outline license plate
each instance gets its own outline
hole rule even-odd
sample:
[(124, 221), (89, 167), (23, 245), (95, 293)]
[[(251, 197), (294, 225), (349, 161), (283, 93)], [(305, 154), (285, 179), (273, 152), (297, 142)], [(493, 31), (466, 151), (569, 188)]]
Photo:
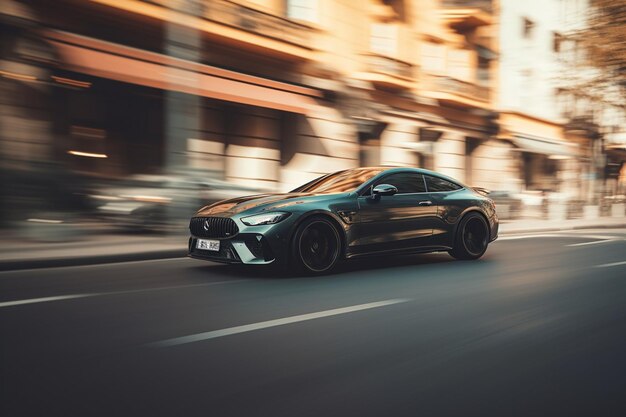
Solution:
[(216, 240), (212, 240), (198, 239), (196, 245), (197, 249), (213, 251), (219, 251), (220, 247), (220, 241)]

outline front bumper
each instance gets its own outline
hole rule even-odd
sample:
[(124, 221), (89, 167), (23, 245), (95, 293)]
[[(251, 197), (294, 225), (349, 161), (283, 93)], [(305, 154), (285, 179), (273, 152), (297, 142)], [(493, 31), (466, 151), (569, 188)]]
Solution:
[[(235, 229), (229, 229), (229, 232), (234, 233), (231, 237), (215, 238), (202, 235), (203, 231), (196, 228), (190, 228), (191, 236), (189, 240), (188, 255), (193, 258), (218, 262), (229, 263), (254, 264), (259, 265), (282, 262), (287, 260), (290, 248), (289, 243), (297, 216), (292, 215), (278, 223), (270, 225), (247, 226), (241, 221), (239, 216), (228, 217), (237, 224)], [(196, 248), (198, 239), (220, 240), (220, 251), (201, 250)], [(199, 231), (197, 235), (193, 230)]]
[(255, 264), (260, 265), (273, 263), (276, 259), (276, 254), (269, 243), (267, 238), (261, 234), (255, 233), (239, 233), (235, 237), (226, 239), (213, 239), (220, 241), (220, 247), (219, 251), (213, 251), (200, 249), (196, 248), (198, 237), (190, 236), (188, 244), (188, 256), (192, 258), (224, 263), (241, 264)]

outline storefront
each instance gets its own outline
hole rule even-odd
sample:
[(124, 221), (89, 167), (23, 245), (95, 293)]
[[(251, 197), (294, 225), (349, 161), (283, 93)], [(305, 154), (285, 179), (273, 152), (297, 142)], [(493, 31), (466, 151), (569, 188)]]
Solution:
[(159, 54), (63, 32), (50, 32), (47, 37), (60, 55), (62, 71), (57, 78), (68, 88), (65, 94), (67, 109), (64, 119), (69, 164), (75, 169), (106, 176), (122, 176), (134, 173), (170, 173), (188, 169), (201, 171), (232, 182), (264, 189), (277, 188), (282, 179), (285, 154), (299, 150), (286, 142), (295, 137), (305, 116), (319, 114), (321, 94), (316, 90), (178, 59)]
[(511, 152), (516, 156), (519, 168), (519, 177), (522, 186), (520, 191), (526, 190), (531, 191), (558, 192), (575, 196), (579, 188), (577, 181), (579, 167), (571, 163), (576, 161), (580, 152), (575, 145), (565, 140), (563, 129), (560, 124), (518, 113), (508, 112), (500, 115), (501, 130), (499, 137), (512, 144)]

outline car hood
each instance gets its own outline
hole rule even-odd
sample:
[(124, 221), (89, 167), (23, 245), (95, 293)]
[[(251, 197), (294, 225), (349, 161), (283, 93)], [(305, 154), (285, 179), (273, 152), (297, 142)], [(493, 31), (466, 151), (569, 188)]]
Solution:
[(274, 193), (272, 194), (262, 194), (242, 197), (221, 201), (204, 207), (197, 212), (198, 215), (206, 216), (206, 215), (229, 214), (227, 215), (237, 214), (248, 210), (257, 209), (253, 211), (286, 210), (296, 205), (300, 204), (313, 202), (328, 198), (331, 196), (336, 196), (339, 194), (322, 194), (300, 193)]

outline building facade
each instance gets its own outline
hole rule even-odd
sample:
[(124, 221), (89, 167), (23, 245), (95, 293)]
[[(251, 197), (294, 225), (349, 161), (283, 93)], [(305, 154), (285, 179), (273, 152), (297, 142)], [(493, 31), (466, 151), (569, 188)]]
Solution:
[(560, 8), (560, 21), (565, 30), (561, 45), (561, 60), (566, 68), (557, 84), (559, 95), (558, 109), (565, 122), (566, 133), (572, 142), (577, 143), (581, 150), (579, 161), (581, 184), (580, 183), (581, 198), (588, 201), (597, 201), (605, 197), (615, 195), (624, 195), (626, 188), (624, 164), (626, 160), (626, 109), (623, 103), (623, 89), (616, 85), (595, 86), (590, 95), (590, 89), (583, 86), (592, 84), (599, 74), (599, 70), (590, 66), (585, 56), (586, 52), (580, 45), (584, 30), (593, 24), (590, 20), (595, 12), (593, 2), (586, 0), (561, 0), (559, 4)]
[(495, 127), (491, 92), (494, 68), (491, 2), (479, 1), (467, 8), (465, 2), (440, 2), (433, 0), (372, 0), (361, 2), (342, 0), (168, 0), (152, 1), (130, 0), (61, 1), (52, 9), (47, 2), (34, 0), (25, 2), (34, 12), (43, 38), (56, 55), (56, 74), (49, 81), (65, 104), (54, 129), (64, 139), (65, 161), (71, 168), (119, 177), (138, 172), (169, 172), (187, 168), (203, 170), (233, 182), (270, 189), (284, 189), (328, 171), (360, 165), (393, 164), (418, 165), (441, 170), (462, 180), (474, 180), (466, 168), (469, 152), (474, 152), (476, 179), (481, 180), (481, 147), (492, 137)]
[(520, 174), (518, 191), (529, 190), (556, 192), (575, 195), (579, 187), (577, 183), (578, 171), (576, 164), (580, 157), (580, 147), (567, 137), (564, 128), (565, 121), (559, 111), (558, 100), (557, 80), (567, 70), (561, 58), (562, 40), (567, 29), (561, 17), (561, 2), (531, 0), (522, 2), (510, 0), (500, 0), (500, 18), (502, 23), (499, 28), (500, 52), (500, 81), (498, 107), (500, 114), (500, 137), (512, 144), (511, 153), (516, 156)]
[[(10, 0), (17, 7), (28, 10), (29, 28), (14, 32), (17, 40), (35, 37), (49, 58), (32, 68), (6, 62), (24, 60), (18, 47), (4, 63), (3, 86), (29, 90), (44, 85), (42, 103), (52, 103), (49, 111), (32, 111), (47, 118), (44, 124), (31, 114), (33, 126), (44, 126), (49, 135), (39, 135), (44, 160), (53, 160), (70, 170), (100, 177), (122, 177), (142, 173), (172, 174), (193, 172), (264, 190), (288, 190), (323, 173), (362, 165), (409, 165), (434, 169), (474, 186), (513, 191), (538, 190), (576, 193), (579, 189), (580, 155), (590, 150), (589, 132), (577, 130), (560, 113), (555, 81), (562, 69), (561, 48), (567, 28), (560, 26), (562, 1), (464, 0), (106, 0), (58, 0), (53, 8), (44, 0)], [(6, 108), (19, 108), (18, 94), (13, 94)], [(17, 27), (9, 10), (6, 27)]]

